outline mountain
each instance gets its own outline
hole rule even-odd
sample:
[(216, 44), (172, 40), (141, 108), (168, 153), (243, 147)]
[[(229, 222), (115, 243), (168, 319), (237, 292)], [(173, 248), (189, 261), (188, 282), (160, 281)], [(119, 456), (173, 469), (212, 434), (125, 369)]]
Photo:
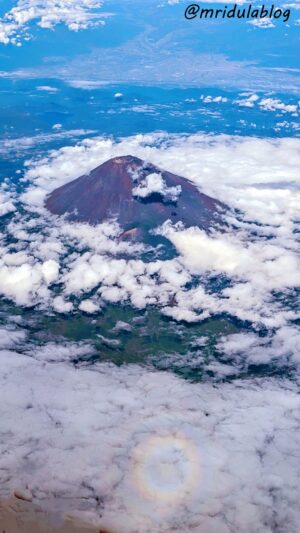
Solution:
[(68, 220), (83, 222), (95, 225), (109, 219), (116, 219), (124, 231), (122, 236), (129, 239), (144, 240), (147, 233), (169, 219), (174, 223), (181, 221), (186, 227), (197, 226), (206, 229), (215, 221), (220, 220), (220, 215), (225, 206), (216, 200), (200, 192), (189, 180), (161, 169), (152, 164), (135, 157), (129, 155), (110, 159), (90, 172), (90, 174), (82, 176), (53, 191), (46, 199), (46, 206), (50, 212), (60, 215), (67, 215)]

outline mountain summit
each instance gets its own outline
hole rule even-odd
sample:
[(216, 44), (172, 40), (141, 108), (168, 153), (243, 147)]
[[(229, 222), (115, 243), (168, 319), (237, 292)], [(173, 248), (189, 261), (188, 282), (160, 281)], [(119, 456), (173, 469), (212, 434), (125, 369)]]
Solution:
[(170, 220), (174, 223), (181, 221), (186, 227), (197, 226), (206, 229), (210, 226), (212, 222), (220, 217), (220, 211), (224, 209), (224, 205), (212, 198), (200, 192), (191, 182), (184, 178), (163, 170), (152, 164), (135, 157), (129, 155), (110, 159), (90, 172), (90, 174), (82, 176), (53, 191), (46, 200), (46, 206), (52, 213), (60, 215), (66, 214), (69, 220), (88, 223), (94, 225), (110, 219), (115, 219), (124, 230), (123, 237), (139, 239), (152, 229), (163, 224), (166, 220)]

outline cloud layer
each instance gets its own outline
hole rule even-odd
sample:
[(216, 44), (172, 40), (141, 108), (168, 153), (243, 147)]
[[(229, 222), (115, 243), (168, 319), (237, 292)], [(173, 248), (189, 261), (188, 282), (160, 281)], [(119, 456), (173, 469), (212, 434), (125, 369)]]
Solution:
[(20, 45), (21, 39), (30, 40), (29, 26), (32, 21), (36, 21), (38, 26), (44, 28), (51, 29), (58, 24), (65, 24), (69, 30), (76, 31), (100, 24), (104, 24), (106, 14), (98, 12), (104, 2), (97, 0), (18, 0), (15, 6), (0, 19), (0, 43), (8, 44), (9, 43)]
[[(270, 533), (276, 528), (284, 533), (297, 533), (300, 519), (298, 502), (300, 473), (298, 455), (300, 442), (298, 428), (299, 396), (296, 386), (284, 380), (241, 381), (216, 387), (209, 384), (192, 385), (166, 373), (150, 372), (133, 365), (119, 369), (111, 365), (96, 364), (92, 367), (80, 366), (75, 368), (68, 363), (68, 354), (87, 353), (90, 348), (71, 344), (63, 346), (50, 344), (42, 348), (32, 348), (25, 353), (4, 350), (0, 351), (1, 409), (1, 443), (0, 448), (1, 496), (15, 489), (29, 489), (35, 500), (50, 510), (76, 512), (98, 525), (126, 533), (182, 531), (229, 533), (234, 531)], [(16, 344), (22, 342), (22, 333), (7, 333)]]

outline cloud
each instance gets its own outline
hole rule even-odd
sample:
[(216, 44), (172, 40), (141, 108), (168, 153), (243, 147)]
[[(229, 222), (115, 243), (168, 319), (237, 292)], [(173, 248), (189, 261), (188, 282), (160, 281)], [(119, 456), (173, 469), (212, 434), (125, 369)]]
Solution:
[(76, 80), (72, 80), (72, 79), (68, 81), (68, 85), (75, 88), (79, 89), (90, 90), (94, 90), (98, 88), (102, 88), (103, 86), (107, 85), (107, 82), (90, 80), (82, 80), (84, 79)]
[[(228, 4), (233, 3), (242, 4), (246, 3), (246, 0), (239, 0), (236, 2), (235, 0), (231, 0), (225, 1), (227, 0), (221, 0), (220, 4), (221, 3), (226, 3)], [(183, 3), (183, 0), (165, 0), (166, 3), (170, 5), (175, 5), (181, 3)], [(204, 0), (204, 3), (214, 3), (214, 0)]]
[(274, 28), (275, 26), (275, 25), (270, 18), (268, 19), (256, 19), (252, 21), (248, 21), (248, 24), (250, 24), (254, 26), (259, 28), (264, 29)]
[(207, 96), (202, 95), (199, 99), (203, 101), (203, 103), (223, 103), (228, 102), (228, 98), (226, 97), (220, 96), (216, 96), (214, 97), (209, 95)]
[(0, 42), (6, 44), (11, 43), (20, 46), (23, 40), (29, 40), (31, 36), (30, 31), (30, 24), (33, 20), (42, 28), (51, 29), (58, 24), (65, 24), (69, 30), (76, 31), (105, 23), (105, 18), (110, 15), (99, 11), (104, 2), (96, 0), (18, 0), (15, 6), (0, 19)]
[(238, 105), (242, 107), (247, 107), (251, 108), (254, 107), (256, 101), (257, 102), (259, 100), (259, 96), (256, 94), (250, 94), (252, 95), (247, 95), (247, 97), (243, 99), (236, 99), (235, 102)]
[(2, 186), (2, 191), (0, 188), (0, 217), (4, 216), (15, 211), (15, 207), (12, 199), (12, 195)]
[(200, 274), (207, 272), (223, 273), (229, 276), (235, 276), (241, 279), (255, 279), (256, 285), (272, 290), (283, 286), (288, 287), (300, 286), (300, 280), (299, 263), (296, 256), (293, 252), (283, 251), (280, 247), (264, 242), (264, 247), (258, 242), (247, 243), (233, 237), (233, 235), (215, 232), (212, 236), (197, 228), (190, 228), (186, 230), (178, 231), (170, 225), (163, 228), (163, 234), (169, 237), (180, 254), (182, 260), (193, 274)]
[(58, 313), (63, 313), (61, 314), (67, 313), (65, 314), (72, 312), (73, 308), (73, 304), (70, 302), (65, 301), (65, 299), (61, 296), (56, 296), (53, 300), (53, 309)]
[(218, 343), (218, 348), (222, 354), (227, 356), (234, 367), (240, 363), (247, 372), (249, 364), (268, 364), (271, 362), (275, 363), (277, 367), (283, 367), (292, 364), (299, 368), (300, 359), (297, 347), (300, 340), (300, 330), (295, 326), (285, 326), (277, 331), (273, 338), (272, 336), (260, 337), (253, 333), (242, 333), (225, 336), (220, 339)]
[(151, 195), (156, 193), (169, 200), (175, 202), (181, 194), (181, 186), (168, 187), (161, 174), (157, 173), (153, 173), (147, 175), (145, 179), (140, 182), (137, 186), (133, 188), (132, 192), (134, 196), (141, 198), (146, 198)]
[(35, 347), (23, 354), (5, 350), (0, 351), (1, 420), (1, 434), (10, 436), (0, 440), (0, 468), (5, 482), (1, 483), (1, 497), (12, 490), (29, 488), (35, 501), (49, 511), (78, 514), (103, 528), (131, 533), (137, 530), (143, 533), (178, 531), (214, 531), (224, 533), (242, 530), (272, 532), (275, 518), (277, 526), (284, 533), (297, 533), (300, 518), (298, 505), (300, 472), (298, 459), (299, 437), (297, 422), (300, 402), (296, 384), (284, 380), (248, 380), (214, 385), (207, 383), (191, 384), (165, 372), (152, 372), (134, 365), (118, 368), (109, 364), (95, 364), (89, 367), (83, 362), (75, 367), (71, 362), (72, 358), (89, 353), (89, 346), (71, 344), (50, 344)]
[(64, 344), (60, 343), (51, 342), (39, 347), (38, 350), (36, 348), (27, 350), (27, 355), (34, 358), (39, 361), (44, 362), (50, 363), (67, 362), (71, 362), (79, 358), (87, 358), (95, 353), (95, 349), (91, 345), (82, 343), (75, 343), (69, 342)]
[(36, 88), (38, 91), (50, 93), (55, 93), (59, 91), (60, 90), (56, 87), (45, 85), (41, 85), (43, 86), (37, 86)]
[(285, 113), (287, 112), (295, 114), (297, 114), (298, 109), (298, 105), (285, 104), (278, 99), (270, 98), (264, 98), (259, 102), (259, 106), (264, 110), (269, 111), (277, 111), (277, 110), (281, 111)]
[(0, 349), (3, 350), (1, 349), (13, 348), (20, 343), (24, 342), (27, 336), (25, 331), (23, 330), (9, 329), (4, 327), (0, 327)]
[[(57, 131), (54, 133), (42, 133), (32, 136), (13, 137), (0, 140), (0, 153), (3, 158), (7, 159), (11, 157), (15, 153), (19, 154), (28, 151), (32, 150), (33, 147), (51, 142), (65, 139), (69, 138), (84, 137), (87, 135), (92, 135), (96, 130), (77, 129), (73, 129), (75, 130)], [(55, 131), (58, 128), (54, 128)]]
[(1, 282), (0, 280), (0, 292), (6, 296), (13, 299), (17, 304), (24, 305), (31, 305), (37, 298), (39, 302), (42, 298), (46, 301), (49, 300), (50, 295), (48, 289), (48, 285), (54, 281), (54, 278), (58, 271), (58, 265), (52, 266), (54, 265), (49, 266), (49, 260), (43, 263), (33, 264), (29, 262), (25, 262), (18, 266), (8, 266), (5, 262), (5, 258), (0, 261)]
[(234, 103), (241, 107), (245, 107), (252, 108), (257, 105), (264, 111), (279, 111), (283, 113), (291, 113), (295, 116), (298, 116), (299, 104), (287, 104), (281, 101), (280, 99), (268, 97), (262, 98), (256, 94), (245, 94), (246, 98), (239, 98), (233, 101)]
[(86, 313), (91, 314), (96, 313), (98, 310), (99, 312), (99, 305), (95, 304), (92, 300), (88, 299), (86, 300), (82, 300), (79, 305), (78, 308)]

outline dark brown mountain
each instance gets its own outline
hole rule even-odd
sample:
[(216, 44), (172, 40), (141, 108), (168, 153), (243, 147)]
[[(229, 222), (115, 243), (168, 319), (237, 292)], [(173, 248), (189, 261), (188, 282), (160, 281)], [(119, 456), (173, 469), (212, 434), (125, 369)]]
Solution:
[[(122, 156), (108, 161), (96, 168), (87, 175), (82, 176), (53, 191), (46, 200), (46, 206), (53, 214), (66, 215), (69, 220), (83, 222), (95, 225), (109, 219), (116, 219), (124, 230), (123, 237), (133, 239), (145, 239), (145, 234), (169, 219), (173, 222), (182, 221), (186, 227), (197, 226), (206, 229), (220, 218), (220, 212), (224, 210), (225, 206), (216, 200), (200, 192), (191, 182), (184, 178), (163, 170), (138, 158), (131, 156)], [(157, 185), (156, 181), (162, 185), (161, 191)]]

